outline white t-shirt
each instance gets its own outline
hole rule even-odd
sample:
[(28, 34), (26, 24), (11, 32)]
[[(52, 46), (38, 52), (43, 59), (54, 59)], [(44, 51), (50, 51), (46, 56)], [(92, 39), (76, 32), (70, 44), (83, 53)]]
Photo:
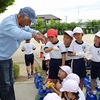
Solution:
[(44, 58), (45, 56), (45, 60), (49, 60), (50, 58), (50, 54), (45, 52), (44, 49), (46, 45), (47, 44), (42, 44), (42, 48), (41, 53), (42, 51)]
[(89, 50), (92, 55), (92, 59), (91, 60), (95, 62), (100, 62), (100, 47), (96, 47), (93, 43), (93, 45), (91, 45)]
[(45, 47), (45, 48), (49, 47), (53, 47), (56, 46), (60, 49), (58, 50), (53, 50), (49, 52), (50, 54), (50, 58), (59, 59), (63, 58), (62, 57), (62, 53), (66, 53), (66, 49), (64, 43), (60, 41), (58, 41), (58, 42), (54, 44), (50, 42), (47, 43)]
[(77, 100), (86, 100), (85, 96), (82, 90), (79, 88), (78, 92), (79, 90), (79, 99)]
[(35, 52), (33, 51), (37, 48), (36, 47), (34, 43), (25, 43), (23, 44), (22, 45), (21, 50), (24, 51), (25, 54), (31, 54)]
[(73, 59), (72, 58), (72, 57), (67, 55), (68, 53), (68, 51), (69, 47), (66, 47), (66, 61)]
[[(68, 52), (77, 53), (82, 52), (86, 53), (88, 49), (88, 45), (84, 42), (83, 43), (79, 43), (75, 40), (73, 40), (68, 50)], [(79, 59), (83, 57), (76, 56), (71, 57), (74, 59)]]

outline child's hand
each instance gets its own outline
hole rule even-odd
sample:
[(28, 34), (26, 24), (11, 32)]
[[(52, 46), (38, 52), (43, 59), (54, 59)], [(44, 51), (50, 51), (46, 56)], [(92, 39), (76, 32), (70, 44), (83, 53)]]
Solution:
[(77, 55), (75, 56), (84, 57), (85, 55), (85, 53), (84, 52), (80, 52), (75, 54)]
[(61, 89), (62, 85), (58, 82), (56, 84), (56, 89), (59, 91)]
[(54, 45), (53, 50), (59, 50), (59, 49), (56, 45), (55, 47)]
[(85, 54), (84, 58), (88, 59), (86, 60), (91, 60), (92, 59), (92, 55), (88, 50)]

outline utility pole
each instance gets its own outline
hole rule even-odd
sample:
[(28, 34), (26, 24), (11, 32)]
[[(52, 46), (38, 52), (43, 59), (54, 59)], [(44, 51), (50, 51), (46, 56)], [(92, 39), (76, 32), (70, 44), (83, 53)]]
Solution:
[(67, 16), (65, 16), (65, 21), (67, 24)]

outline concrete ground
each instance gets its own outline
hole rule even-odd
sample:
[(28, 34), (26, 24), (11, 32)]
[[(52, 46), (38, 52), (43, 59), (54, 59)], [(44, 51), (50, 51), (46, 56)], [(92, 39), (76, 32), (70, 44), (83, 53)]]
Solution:
[(35, 97), (37, 93), (37, 91), (34, 85), (33, 81), (27, 81), (29, 82), (25, 81), (27, 82), (16, 82), (15, 85), (15, 92), (16, 100), (35, 100)]
[[(35, 97), (37, 93), (37, 91), (35, 87), (33, 82), (33, 78), (29, 79), (27, 79), (27, 75), (25, 67), (24, 59), (24, 55), (22, 51), (21, 52), (21, 48), (19, 48), (13, 56), (13, 62), (17, 64), (19, 64), (20, 68), (20, 75), (18, 79), (16, 80), (15, 85), (15, 90), (16, 100), (35, 100)], [(34, 63), (39, 63), (41, 66), (41, 60), (39, 58), (39, 54), (41, 43), (40, 44), (38, 43), (33, 39), (32, 38), (32, 42), (35, 43), (36, 47), (37, 47), (34, 53), (35, 55), (35, 59), (36, 57), (37, 62)], [(93, 34), (88, 34), (83, 36), (83, 40), (89, 44), (89, 45), (94, 42), (93, 41), (94, 36)], [(57, 37), (60, 39), (58, 40), (63, 40), (63, 37), (61, 36)]]
[(18, 79), (16, 81), (14, 86), (15, 90), (15, 92), (16, 100), (35, 100), (35, 97), (37, 93), (37, 88), (36, 90), (33, 80), (34, 82), (34, 78), (33, 77), (29, 79), (28, 80), (27, 75), (24, 63), (23, 64), (19, 64), (20, 68), (20, 75)]

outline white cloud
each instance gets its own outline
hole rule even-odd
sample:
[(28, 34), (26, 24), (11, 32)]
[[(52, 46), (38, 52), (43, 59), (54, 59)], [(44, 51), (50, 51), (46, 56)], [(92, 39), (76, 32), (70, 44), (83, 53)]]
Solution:
[(42, 14), (52, 14), (56, 16), (61, 18), (64, 22), (65, 20), (67, 15), (67, 21), (69, 22), (73, 21), (77, 21), (79, 19), (84, 19), (82, 20), (91, 19), (89, 20), (94, 19), (100, 19), (99, 16), (100, 16), (99, 12), (100, 14), (100, 3), (99, 3), (100, 1), (98, 0), (15, 0), (15, 3), (11, 6), (9, 6), (7, 11), (6, 11), (2, 14), (0, 16), (0, 21), (5, 17), (12, 14), (18, 13), (19, 9), (25, 7), (25, 6), (29, 6), (33, 8), (36, 12), (37, 15)]

